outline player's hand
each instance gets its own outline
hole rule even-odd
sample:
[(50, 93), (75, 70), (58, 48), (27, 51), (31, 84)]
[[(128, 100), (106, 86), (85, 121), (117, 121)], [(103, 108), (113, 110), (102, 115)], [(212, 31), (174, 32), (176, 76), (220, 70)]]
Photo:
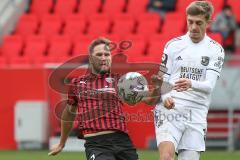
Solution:
[(164, 107), (168, 109), (170, 109), (174, 108), (175, 104), (173, 98), (172, 97), (168, 97), (164, 100), (163, 104), (164, 102)]
[(154, 86), (161, 87), (163, 82), (163, 77), (160, 75), (152, 75), (151, 79), (153, 83)]
[(52, 149), (51, 147), (49, 154), (48, 152), (48, 156), (54, 156), (61, 152), (64, 147), (64, 145), (59, 144), (54, 144), (56, 145), (53, 145)]
[(192, 86), (191, 81), (192, 80), (185, 78), (181, 78), (177, 81), (176, 81), (173, 89), (179, 92), (185, 91), (190, 88), (191, 88), (191, 84)]

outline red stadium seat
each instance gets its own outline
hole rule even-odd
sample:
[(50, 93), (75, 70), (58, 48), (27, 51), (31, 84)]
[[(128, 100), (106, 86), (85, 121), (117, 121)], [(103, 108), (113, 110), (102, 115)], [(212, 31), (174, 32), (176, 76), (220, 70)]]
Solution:
[(176, 7), (177, 11), (177, 12), (181, 13), (180, 12), (184, 13), (187, 11), (185, 11), (187, 6), (192, 2), (195, 0), (178, 0), (177, 3)]
[(43, 17), (42, 16), (51, 12), (53, 8), (53, 0), (33, 0), (30, 8), (30, 12), (35, 14), (39, 17)]
[(53, 36), (50, 41), (50, 47), (48, 51), (48, 57), (68, 57), (70, 55), (72, 44), (71, 40), (68, 36), (64, 36), (56, 35), (58, 36)]
[(123, 0), (114, 0), (114, 2), (111, 0), (105, 0), (105, 2), (103, 6), (103, 12), (106, 13), (111, 14), (115, 14), (122, 13), (125, 9), (126, 4), (124, 3), (127, 1)]
[(117, 14), (112, 15), (114, 16), (109, 15), (112, 21), (121, 20), (135, 20), (135, 18), (132, 14), (124, 13), (121, 13)]
[(84, 55), (88, 54), (88, 50), (89, 42), (87, 41), (76, 41), (74, 44), (73, 50), (73, 54), (71, 55), (75, 56), (80, 55)]
[(39, 23), (37, 17), (35, 15), (31, 14), (25, 14), (21, 16), (19, 21), (17, 25), (16, 33), (21, 35), (23, 36), (32, 35), (30, 34), (35, 34), (37, 31)]
[(91, 23), (93, 21), (105, 21), (106, 20), (111, 21), (111, 15), (110, 15), (106, 13), (100, 13), (102, 14), (96, 13), (98, 14), (92, 14), (91, 16), (87, 17), (89, 22)]
[(174, 38), (174, 37), (170, 35), (161, 34), (157, 34), (152, 36), (151, 37), (149, 40), (147, 54), (149, 57), (158, 58), (154, 60), (156, 61), (155, 62), (160, 60), (162, 59), (159, 59), (164, 51), (164, 47), (167, 43), (169, 41), (173, 38)]
[(23, 45), (23, 42), (22, 37), (19, 35), (8, 35), (10, 36), (5, 36), (3, 42), (1, 50), (2, 48), (2, 55), (6, 57), (16, 57), (20, 56), (23, 48), (24, 43)]
[(114, 25), (112, 29), (111, 33), (124, 34), (130, 34), (134, 32), (135, 28), (135, 22), (132, 20), (123, 20), (119, 21), (115, 21), (114, 24)]
[(91, 14), (95, 14), (100, 11), (101, 4), (101, 0), (81, 0), (78, 8), (78, 12), (79, 12), (83, 14), (89, 15)]
[(62, 26), (62, 21), (59, 15), (53, 15), (47, 14), (49, 15), (45, 15), (42, 17), (41, 24), (39, 32), (39, 34), (43, 34), (47, 36), (50, 36), (55, 35), (60, 33)]
[(166, 19), (162, 27), (161, 33), (162, 32), (164, 34), (172, 36), (179, 36), (185, 33), (186, 21), (187, 20), (181, 19)]
[(121, 38), (119, 37), (122, 37), (118, 34), (114, 34), (104, 33), (98, 33), (96, 34), (87, 34), (88, 38), (90, 39), (89, 43), (95, 39), (102, 37), (102, 38), (106, 38), (112, 41), (119, 42)]
[(208, 33), (208, 36), (220, 44), (222, 44), (223, 40), (222, 42), (222, 37), (220, 33)]
[(64, 17), (63, 20), (65, 24), (69, 21), (87, 21), (87, 19), (86, 15), (79, 13), (72, 13), (74, 14), (70, 14)]
[(30, 57), (26, 57), (22, 56), (20, 57), (11, 57), (9, 60), (9, 64), (10, 62), (11, 66), (17, 65), (21, 65), (22, 67), (22, 65), (27, 66), (28, 66), (28, 67), (32, 65), (32, 59)]
[(214, 13), (212, 14), (215, 14), (221, 12), (222, 8), (224, 4), (224, 0), (209, 0), (212, 4), (214, 8)]
[(147, 55), (144, 61), (146, 62), (150, 62), (160, 64), (161, 62), (162, 57), (162, 53), (161, 53), (157, 55)]
[(145, 54), (146, 46), (146, 44), (144, 40), (139, 40), (136, 38), (137, 39), (132, 39), (135, 37), (131, 38), (131, 37), (129, 38), (132, 43), (132, 46), (123, 52), (126, 54), (126, 55), (130, 57), (130, 56), (143, 55)]
[(169, 20), (177, 20), (184, 17), (185, 20), (186, 18), (185, 19), (186, 13), (185, 12), (181, 13), (177, 12), (167, 12), (165, 16), (166, 21)]
[(165, 44), (172, 39), (176, 37), (171, 36), (173, 35), (169, 35), (162, 33), (164, 34), (158, 34), (152, 35), (150, 39), (149, 40), (149, 44), (152, 42), (158, 42), (156, 41), (163, 42)]
[[(178, 0), (177, 3), (177, 12), (179, 13), (181, 12), (185, 14), (186, 7), (192, 2), (195, 0)], [(220, 11), (221, 11), (221, 9), (224, 3), (224, 0), (209, 0), (212, 4), (214, 7), (214, 12), (216, 13)]]
[(118, 43), (118, 42), (122, 40), (121, 36), (119, 35), (121, 34), (109, 34), (107, 35), (102, 35), (105, 37), (109, 39), (110, 41)]
[(104, 33), (109, 33), (110, 28), (110, 24), (108, 20), (104, 20), (106, 21), (93, 21), (91, 22), (87, 32), (90, 34), (100, 34), (102, 33), (106, 34)]
[(63, 17), (67, 16), (67, 15), (72, 13), (76, 11), (77, 7), (77, 1), (75, 0), (57, 0), (56, 3), (54, 12), (56, 13), (54, 14), (58, 14), (62, 16)]
[(138, 16), (138, 15), (147, 11), (147, 6), (149, 2), (149, 0), (129, 0), (127, 8), (127, 12), (133, 14), (133, 15)]
[(35, 58), (42, 57), (45, 55), (47, 47), (47, 44), (46, 37), (42, 35), (31, 35), (33, 36), (28, 36), (26, 42), (26, 47), (24, 49), (24, 53), (23, 51), (24, 56), (29, 57)]
[(138, 25), (137, 32), (138, 34), (142, 34), (148, 36), (152, 35), (153, 34), (158, 33), (160, 30), (160, 16), (158, 14), (154, 13), (149, 13), (145, 14), (141, 14), (143, 15), (138, 17), (142, 17), (138, 20)]
[(96, 35), (92, 35), (87, 34), (89, 35), (83, 34), (79, 34), (75, 36), (74, 35), (73, 41), (74, 43), (79, 42), (86, 42), (90, 43), (93, 39), (94, 38), (92, 37)]
[(91, 16), (90, 20), (89, 18), (90, 27), (89, 25), (87, 33), (88, 32), (90, 34), (104, 34), (109, 33), (110, 29), (111, 22), (110, 21), (108, 15), (102, 14), (98, 14), (100, 15), (95, 15)]
[(162, 55), (164, 49), (164, 45), (167, 43), (162, 40), (160, 41), (150, 41), (149, 47), (147, 53), (150, 57), (154, 57), (159, 59), (159, 60), (161, 59), (161, 55)]
[(146, 37), (140, 34), (130, 34), (128, 35), (122, 36), (121, 39), (127, 41), (131, 41), (133, 43), (140, 41), (143, 41), (145, 44), (147, 42), (145, 38)]
[(161, 18), (159, 15), (160, 14), (154, 13), (144, 13), (140, 14), (140, 15), (136, 17), (136, 19), (139, 24), (143, 21), (153, 21), (159, 25)]
[(46, 57), (41, 57), (37, 59), (34, 59), (33, 62), (36, 66), (42, 66), (43, 64), (52, 63), (56, 63), (60, 64), (58, 63), (63, 63), (67, 61), (70, 57), (68, 56), (60, 56), (56, 57), (44, 56)]
[(133, 62), (136, 63), (142, 62), (140, 63), (145, 62), (146, 58), (146, 56), (142, 54), (135, 53), (135, 55), (133, 55), (127, 54), (127, 61), (131, 63)]
[(86, 20), (84, 16), (79, 14), (75, 14), (75, 15), (68, 16), (68, 18), (66, 20), (66, 24), (64, 30), (64, 34), (70, 35), (72, 37), (79, 34), (83, 34), (86, 30), (86, 24), (87, 24)]
[(238, 23), (240, 23), (240, 12), (239, 1), (237, 0), (228, 0), (227, 2), (230, 6), (231, 4), (232, 9)]
[(144, 36), (140, 34), (129, 34), (121, 37), (121, 41), (130, 41), (131, 43), (131, 47), (128, 49), (127, 48), (127, 52), (129, 50), (133, 50), (131, 48), (134, 46), (132, 45), (137, 46), (133, 44), (135, 44), (135, 42), (138, 46), (139, 42), (143, 42), (145, 44), (141, 45), (141, 46), (145, 46), (144, 47), (143, 51), (142, 49), (141, 50), (142, 47), (140, 47), (140, 49), (141, 51), (142, 50), (142, 51), (139, 52), (144, 53), (145, 53), (145, 51), (146, 47), (145, 49), (147, 42), (145, 36)]

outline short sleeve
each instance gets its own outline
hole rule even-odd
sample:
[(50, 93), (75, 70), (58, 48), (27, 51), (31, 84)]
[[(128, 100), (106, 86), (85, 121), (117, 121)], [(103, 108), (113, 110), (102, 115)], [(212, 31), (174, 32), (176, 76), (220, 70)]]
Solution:
[(77, 90), (77, 85), (75, 79), (72, 79), (71, 83), (69, 85), (67, 97), (67, 103), (68, 105), (77, 106), (78, 104), (78, 98), (76, 94)]
[(171, 51), (171, 47), (168, 46), (168, 42), (165, 46), (162, 57), (161, 65), (160, 66), (160, 70), (163, 74), (165, 80), (168, 81), (168, 79), (171, 73), (172, 63), (173, 63)]
[(210, 72), (210, 71), (215, 73), (215, 75), (216, 73), (218, 77), (220, 77), (220, 73), (222, 69), (224, 62), (224, 51), (222, 47), (219, 47), (219, 50), (218, 48), (212, 57), (210, 57), (210, 59), (209, 64), (206, 70), (209, 72)]

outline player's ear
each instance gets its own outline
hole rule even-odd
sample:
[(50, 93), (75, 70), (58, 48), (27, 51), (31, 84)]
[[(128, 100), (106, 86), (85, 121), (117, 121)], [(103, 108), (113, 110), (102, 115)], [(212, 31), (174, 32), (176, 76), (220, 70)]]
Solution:
[(92, 58), (92, 54), (90, 53), (88, 53), (89, 64), (90, 63), (91, 64), (93, 60)]

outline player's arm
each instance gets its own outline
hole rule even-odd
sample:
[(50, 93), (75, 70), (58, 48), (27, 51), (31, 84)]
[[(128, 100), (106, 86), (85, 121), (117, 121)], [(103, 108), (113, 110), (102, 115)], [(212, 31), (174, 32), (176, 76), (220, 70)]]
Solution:
[(77, 107), (72, 105), (67, 104), (67, 105), (62, 114), (61, 125), (61, 132), (60, 143), (63, 147), (64, 146), (69, 135), (72, 129), (77, 109)]
[(64, 147), (68, 137), (72, 129), (77, 109), (77, 107), (72, 105), (67, 104), (66, 108), (63, 111), (61, 118), (61, 133), (60, 140), (59, 144), (54, 145), (51, 150), (48, 154), (49, 155), (55, 155), (59, 153)]
[[(167, 43), (164, 49), (164, 53), (162, 59), (162, 61), (159, 73), (161, 75), (162, 73), (163, 77), (163, 83), (165, 83), (169, 84), (170, 79), (171, 77), (173, 64), (174, 62), (173, 53), (174, 45), (171, 44), (171, 41)], [(166, 109), (171, 109), (173, 108), (175, 104), (174, 101), (171, 96), (169, 92), (169, 89), (165, 91), (163, 89), (163, 92), (161, 96), (161, 100), (163, 103), (164, 107), (168, 108)]]
[(207, 94), (211, 93), (215, 86), (216, 82), (220, 75), (221, 70), (224, 62), (224, 52), (222, 48), (220, 47), (218, 47), (218, 49), (216, 53), (213, 57), (211, 57), (209, 64), (206, 70), (206, 76), (205, 81), (197, 81), (186, 79), (179, 79), (175, 84), (174, 89), (178, 91), (184, 91), (188, 89), (189, 88), (191, 88), (197, 91), (206, 93)]
[(70, 85), (68, 93), (68, 97), (67, 104), (65, 108), (62, 113), (61, 118), (61, 133), (60, 142), (52, 147), (48, 155), (56, 155), (60, 152), (61, 152), (64, 147), (68, 137), (72, 129), (73, 125), (73, 124), (75, 117), (77, 111), (78, 99), (75, 93), (75, 89), (76, 89), (74, 82), (74, 79), (73, 79)]
[(215, 86), (216, 82), (218, 78), (218, 76), (214, 73), (207, 71), (206, 76), (206, 80), (204, 81), (197, 81), (184, 78), (182, 78), (177, 81), (176, 82), (173, 89), (179, 92), (184, 91), (185, 91), (190, 88), (194, 89), (196, 91), (202, 92), (207, 94), (211, 93)]
[(153, 75), (152, 77), (152, 81), (154, 85), (152, 89), (148, 92), (148, 94), (143, 100), (143, 102), (149, 105), (154, 105), (160, 102), (161, 98), (160, 99), (161, 93), (161, 86), (163, 81), (163, 77), (159, 75)]

